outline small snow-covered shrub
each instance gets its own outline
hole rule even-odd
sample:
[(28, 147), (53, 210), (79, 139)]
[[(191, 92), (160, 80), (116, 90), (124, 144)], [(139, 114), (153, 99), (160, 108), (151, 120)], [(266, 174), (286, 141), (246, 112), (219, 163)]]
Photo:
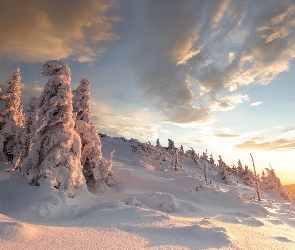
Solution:
[(151, 207), (152, 208), (154, 208), (163, 212), (166, 212), (171, 213), (176, 211), (177, 207), (176, 201), (174, 196), (168, 193), (155, 192), (152, 194), (151, 195), (147, 205)]
[(131, 147), (133, 152), (137, 152), (141, 157), (142, 159), (140, 160), (151, 166), (156, 170), (163, 170), (164, 168), (162, 162), (163, 161), (167, 160), (166, 159), (164, 152), (162, 151), (160, 147), (151, 145), (150, 143), (142, 143), (136, 140), (132, 142)]

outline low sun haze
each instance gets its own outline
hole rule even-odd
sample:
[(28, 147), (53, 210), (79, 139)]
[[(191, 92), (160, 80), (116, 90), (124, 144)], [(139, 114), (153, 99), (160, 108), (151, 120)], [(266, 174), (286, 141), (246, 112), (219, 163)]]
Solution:
[(201, 154), (206, 151), (217, 159), (219, 154), (228, 165), (237, 165), (238, 160), (252, 169), (251, 152), (256, 166), (260, 173), (264, 168), (273, 168), (284, 184), (295, 184), (295, 120), (294, 116), (295, 70), (294, 62), (295, 54), (295, 2), (286, 0), (238, 1), (225, 0), (219, 1), (120, 1), (87, 0), (82, 3), (78, 1), (40, 1), (36, 2), (11, 0), (0, 2), (0, 86), (3, 92), (7, 89), (6, 81), (16, 67), (20, 67), (22, 104), (26, 104), (32, 96), (40, 96), (47, 80), (39, 77), (42, 62), (56, 58), (69, 64), (72, 73), (71, 88), (76, 89), (83, 75), (91, 82), (91, 118), (100, 133), (137, 139), (144, 142), (150, 141), (154, 146), (158, 137), (162, 146), (168, 145), (168, 139), (173, 139), (177, 148), (182, 144), (185, 150), (192, 146), (195, 151)]

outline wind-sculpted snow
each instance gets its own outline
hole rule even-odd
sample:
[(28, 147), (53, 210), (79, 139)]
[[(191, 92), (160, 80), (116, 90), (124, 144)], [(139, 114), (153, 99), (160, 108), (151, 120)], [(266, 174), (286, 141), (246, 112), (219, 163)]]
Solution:
[(113, 170), (117, 178), (117, 184), (106, 189), (104, 193), (79, 190), (74, 198), (69, 198), (62, 190), (54, 189), (47, 189), (45, 185), (39, 187), (28, 185), (24, 177), (19, 173), (7, 174), (4, 170), (6, 166), (0, 167), (0, 249), (51, 249), (53, 245), (55, 249), (141, 249), (251, 249), (295, 249), (295, 205), (273, 192), (261, 191), (261, 203), (254, 198), (255, 190), (253, 186), (248, 186), (232, 171), (230, 177), (234, 184), (230, 185), (225, 183), (217, 165), (208, 163), (207, 184), (204, 175), (203, 160), (199, 159), (193, 160), (191, 155), (184, 156), (180, 154), (179, 170), (175, 171), (172, 164), (174, 159), (165, 148), (162, 154), (166, 157), (161, 170), (143, 165), (142, 161), (147, 161), (147, 156), (134, 150), (137, 141), (101, 136), (102, 154), (109, 155), (112, 150), (116, 150), (113, 160)]

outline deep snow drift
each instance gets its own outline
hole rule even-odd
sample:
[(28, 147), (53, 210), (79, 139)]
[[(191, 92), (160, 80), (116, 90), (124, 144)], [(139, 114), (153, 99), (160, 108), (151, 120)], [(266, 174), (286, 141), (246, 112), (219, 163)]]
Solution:
[(10, 166), (2, 164), (0, 171), (0, 249), (86, 249), (221, 249), (295, 249), (295, 204), (282, 199), (278, 194), (261, 191), (262, 202), (253, 199), (255, 191), (253, 187), (247, 186), (238, 178), (232, 176), (231, 185), (225, 184), (218, 170), (208, 166), (207, 176), (209, 184), (205, 185), (204, 166), (188, 160), (179, 160), (179, 171), (175, 171), (168, 161), (163, 161), (163, 166), (155, 166), (154, 162), (134, 151), (131, 146), (132, 142), (119, 138), (112, 138), (105, 136), (101, 138), (103, 155), (109, 156), (112, 150), (116, 150), (113, 160), (113, 170), (118, 182), (115, 186), (97, 190), (89, 188), (90, 192), (83, 190), (73, 198), (69, 198), (63, 191), (29, 185), (27, 180), (20, 172), (9, 173), (4, 170)]

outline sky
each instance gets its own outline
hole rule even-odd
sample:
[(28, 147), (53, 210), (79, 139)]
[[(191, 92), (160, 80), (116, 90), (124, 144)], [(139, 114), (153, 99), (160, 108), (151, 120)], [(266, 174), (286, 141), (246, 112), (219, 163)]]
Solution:
[(284, 184), (295, 183), (295, 80), (295, 0), (249, 0), (241, 1), (231, 0), (209, 1), (143, 0), (62, 0), (38, 0), (0, 0), (0, 86), (4, 92), (6, 88), (5, 82), (15, 67), (20, 67), (22, 79), (22, 104), (25, 105), (32, 96), (40, 96), (47, 79), (38, 77), (43, 62), (53, 59), (63, 60), (70, 66), (72, 74), (72, 89), (76, 88), (83, 75), (91, 81), (91, 103), (92, 119), (100, 132), (110, 135), (149, 141), (154, 144), (158, 137), (163, 147), (168, 145), (167, 139), (173, 139), (177, 147), (183, 145), (185, 149), (192, 147), (201, 154), (207, 150), (217, 160), (219, 154), (228, 165), (236, 164), (240, 158), (243, 165), (252, 166), (250, 152), (253, 155), (256, 167), (260, 171), (271, 166)]

